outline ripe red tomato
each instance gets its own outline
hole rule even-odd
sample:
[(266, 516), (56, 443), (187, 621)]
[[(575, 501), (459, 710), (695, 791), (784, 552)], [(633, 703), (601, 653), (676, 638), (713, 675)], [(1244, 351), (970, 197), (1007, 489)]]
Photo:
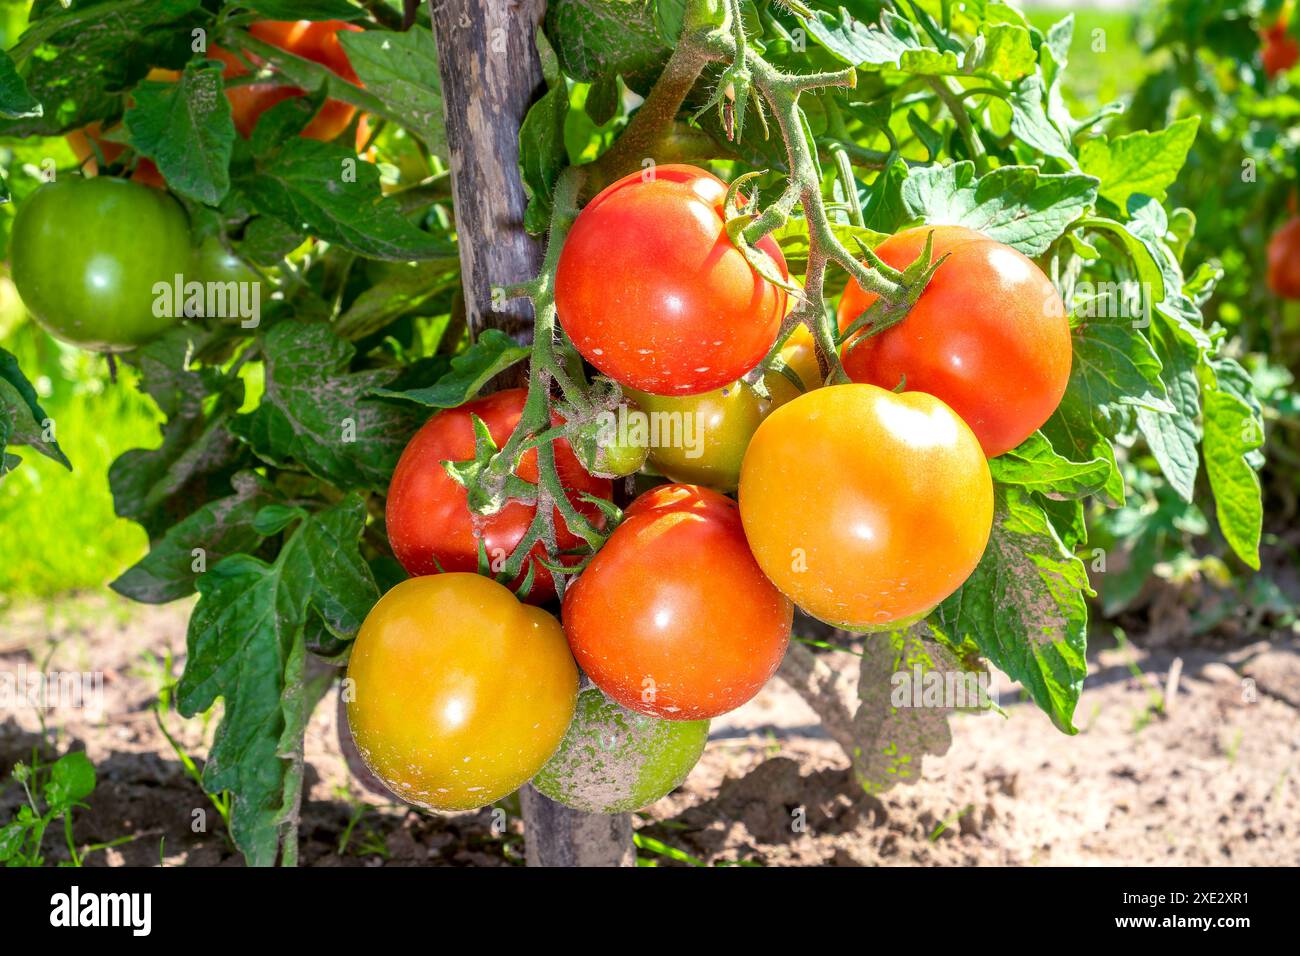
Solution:
[[(494, 515), (476, 516), (468, 508), (466, 490), (446, 474), (441, 462), (470, 460), (474, 455), (473, 414), (482, 419), (499, 447), (507, 441), (521, 417), (526, 398), (524, 388), (499, 392), (435, 414), (413, 437), (400, 458), (389, 487), (386, 509), (387, 534), (395, 556), (408, 572), (415, 575), (477, 570), (480, 537), (494, 568), (504, 561), (523, 537), (536, 511), (536, 505), (512, 500)], [(576, 497), (583, 491), (609, 499), (612, 492), (611, 481), (592, 477), (580, 465), (563, 439), (554, 444), (558, 472), (576, 508), (599, 526), (602, 519), (598, 509)], [(556, 595), (551, 573), (532, 558), (546, 554), (540, 541), (529, 555), (536, 574), (527, 600), (540, 604)], [(582, 540), (570, 532), (557, 510), (555, 517), (559, 549), (578, 548)], [(536, 450), (526, 452), (515, 474), (528, 481), (537, 481)]]
[[(300, 57), (322, 65), (349, 82), (360, 83), (338, 38), (339, 31), (361, 31), (361, 27), (340, 20), (301, 21), (264, 21), (253, 23), (248, 30), (254, 37)], [(228, 87), (226, 92), (231, 104), (236, 130), (245, 138), (249, 137), (262, 114), (281, 101), (306, 94), (301, 88), (286, 85), (257, 83)], [(305, 137), (325, 141), (333, 140), (349, 125), (357, 110), (349, 104), (333, 99), (327, 101), (302, 133)], [(224, 76), (227, 80), (248, 74), (248, 68), (240, 58), (232, 52), (214, 45), (209, 47), (208, 56), (225, 64)]]
[(347, 704), (348, 721), (359, 753), (369, 769), (403, 800), (434, 810), (468, 809), (486, 805), (514, 791), (542, 768), (559, 746), (575, 713), (579, 676), (557, 620), (545, 611), (524, 606), (502, 585), (475, 574), (450, 574), (405, 580), (384, 595), (369, 613), (353, 646), (348, 667), (351, 694)]
[[(1072, 356), (1071, 336), (1065, 307), (1053, 284), (1031, 259), (1007, 246), (960, 227), (936, 228), (934, 255), (950, 254), (905, 319), (872, 338), (846, 342), (843, 360), (851, 379), (893, 390), (902, 382), (907, 390), (930, 393), (950, 406), (972, 429), (989, 458), (1016, 447), (1046, 421), (1058, 405), (1068, 383)], [(882, 260), (897, 269), (907, 266), (922, 252), (927, 226), (894, 235), (875, 250)], [(850, 282), (837, 309), (839, 325), (843, 331), (877, 298)]]
[(1284, 298), (1293, 299), (1300, 299), (1300, 218), (1292, 218), (1273, 234), (1268, 247), (1268, 284), (1274, 293)]
[(736, 708), (755, 695), (778, 668), (789, 639), (793, 610), (789, 601), (765, 578), (750, 552), (735, 502), (715, 492), (692, 485), (663, 485), (644, 493), (627, 509), (625, 519), (566, 593), (561, 616), (571, 649), (583, 670), (604, 693), (628, 709), (671, 720), (695, 720), (716, 716)]
[(1260, 31), (1262, 47), (1261, 53), (1262, 63), (1266, 74), (1270, 79), (1290, 69), (1300, 58), (1300, 43), (1287, 32), (1287, 21), (1283, 19)]
[(991, 532), (994, 490), (988, 465), (970, 428), (936, 397), (916, 391), (898, 394), (871, 385), (847, 384), (813, 390), (778, 408), (760, 425), (749, 446), (742, 467), (739, 498), (745, 533), (759, 566), (778, 588), (809, 614), (851, 631), (903, 625), (924, 615), (962, 584), (979, 562)]
[[(642, 391), (664, 395), (696, 394), (729, 385), (757, 365), (775, 340), (786, 305), (785, 290), (758, 275), (725, 233), (723, 203), (727, 186), (710, 173), (687, 165), (664, 165), (653, 168), (653, 179), (634, 173), (607, 187), (582, 210), (568, 235), (558, 265), (556, 299), (559, 321), (585, 359), (611, 378)], [(788, 275), (782, 254), (770, 236), (756, 244), (774, 260), (782, 276)]]

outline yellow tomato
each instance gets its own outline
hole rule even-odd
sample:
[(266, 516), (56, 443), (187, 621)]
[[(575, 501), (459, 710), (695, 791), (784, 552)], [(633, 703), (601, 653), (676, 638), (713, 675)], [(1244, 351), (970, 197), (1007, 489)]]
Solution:
[(812, 391), (777, 409), (757, 430), (744, 460), (738, 493), (747, 540), (762, 570), (782, 592), (811, 615), (850, 630), (871, 630), (902, 624), (925, 614), (960, 586), (979, 563), (990, 533), (993, 511), (993, 487), (987, 461), (973, 432), (949, 407), (929, 394), (917, 392), (898, 394), (870, 385), (845, 384)]
[[(725, 492), (736, 489), (746, 448), (761, 422), (776, 408), (796, 398), (801, 393), (782, 373), (770, 372), (763, 378), (772, 398), (763, 400), (751, 388), (739, 381), (722, 389), (691, 396), (656, 396), (629, 388), (623, 389), (642, 412), (661, 415), (657, 442), (650, 449), (649, 462), (660, 472), (676, 482), (705, 485)], [(820, 386), (821, 376), (811, 335), (805, 326), (798, 326), (781, 351), (781, 357), (809, 391)]]
[(487, 578), (471, 573), (449, 573), (408, 579), (384, 595), (368, 615), (355, 641), (348, 670), (348, 719), (358, 749), (367, 766), (398, 796), (413, 804), (437, 810), (470, 809), (488, 804), (514, 791), (536, 774), (559, 747), (576, 709), (578, 674), (560, 623), (548, 612), (522, 604), (507, 588)]

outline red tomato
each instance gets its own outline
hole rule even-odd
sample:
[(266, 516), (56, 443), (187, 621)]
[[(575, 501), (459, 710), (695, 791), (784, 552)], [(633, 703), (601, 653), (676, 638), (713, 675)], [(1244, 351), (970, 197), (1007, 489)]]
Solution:
[[(712, 174), (688, 165), (655, 166), (650, 180), (636, 172), (603, 189), (580, 213), (567, 238), (557, 267), (556, 298), (559, 321), (585, 359), (611, 378), (639, 390), (660, 395), (696, 394), (729, 385), (759, 363), (775, 340), (786, 305), (785, 290), (758, 275), (725, 233), (723, 201), (727, 187)], [(757, 243), (775, 262), (782, 277), (787, 275), (783, 254), (770, 236)]]
[[(386, 509), (387, 534), (395, 556), (411, 575), (477, 570), (480, 536), (494, 567), (505, 560), (523, 537), (536, 511), (536, 505), (512, 500), (494, 515), (476, 516), (468, 508), (466, 490), (447, 476), (441, 462), (470, 460), (474, 455), (474, 435), (471, 414), (482, 418), (498, 447), (506, 442), (519, 421), (527, 398), (524, 388), (499, 392), (435, 414), (413, 437), (400, 458), (389, 487)], [(602, 519), (598, 508), (576, 499), (583, 491), (609, 499), (612, 491), (611, 482), (593, 477), (583, 470), (566, 442), (561, 439), (554, 444), (558, 471), (577, 509), (599, 526)], [(556, 595), (551, 572), (530, 559), (536, 573), (528, 599), (532, 603), (543, 603)], [(555, 517), (559, 549), (574, 549), (583, 542), (568, 529), (557, 510)], [(526, 452), (515, 474), (528, 481), (537, 481), (536, 450)], [(540, 541), (530, 555), (545, 555)]]
[[(358, 78), (338, 38), (339, 31), (360, 31), (361, 27), (338, 20), (318, 21), (263, 21), (252, 24), (248, 30), (254, 37), (300, 57), (322, 65), (349, 82), (360, 83)], [(247, 138), (264, 112), (285, 99), (305, 95), (305, 90), (292, 86), (258, 83), (229, 87), (226, 92), (231, 104), (235, 126), (240, 135)], [(349, 125), (356, 112), (355, 106), (336, 100), (328, 100), (301, 134), (305, 137), (324, 141), (333, 140)], [(208, 56), (225, 64), (224, 76), (227, 80), (248, 74), (248, 69), (240, 57), (216, 45), (209, 47)]]
[[(936, 228), (935, 255), (949, 254), (905, 320), (873, 337), (845, 344), (844, 367), (853, 380), (892, 390), (904, 382), (906, 390), (931, 393), (955, 410), (973, 430), (987, 456), (993, 457), (1017, 446), (1047, 420), (1058, 405), (1068, 383), (1072, 356), (1071, 336), (1065, 307), (1053, 284), (1031, 259), (1009, 247), (961, 227)], [(874, 250), (888, 265), (903, 269), (923, 250), (927, 226), (898, 233)], [(843, 331), (877, 298), (851, 281), (840, 302), (837, 319)]]
[(662, 485), (643, 494), (627, 510), (625, 519), (564, 596), (562, 622), (575, 658), (594, 683), (618, 704), (641, 713), (673, 720), (704, 719), (728, 712), (750, 699), (777, 670), (787, 645), (792, 622), (793, 605), (764, 577), (748, 547), (737, 506), (731, 499), (695, 485)]
[(1271, 290), (1281, 297), (1291, 299), (1300, 299), (1300, 218), (1292, 218), (1275, 232), (1270, 240), (1268, 248), (1268, 283)]
[(1262, 45), (1261, 56), (1264, 69), (1267, 76), (1273, 78), (1294, 66), (1300, 57), (1300, 43), (1287, 32), (1287, 21), (1280, 20), (1260, 31)]

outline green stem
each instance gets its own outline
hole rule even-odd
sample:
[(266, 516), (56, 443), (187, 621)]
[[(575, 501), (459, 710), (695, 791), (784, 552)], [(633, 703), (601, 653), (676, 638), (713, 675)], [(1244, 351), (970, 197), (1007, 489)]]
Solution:
[(970, 157), (975, 163), (978, 175), (983, 176), (988, 170), (988, 158), (982, 141), (973, 126), (960, 96), (960, 88), (954, 89), (946, 77), (930, 77), (930, 84), (943, 102), (952, 116), (967, 146)]

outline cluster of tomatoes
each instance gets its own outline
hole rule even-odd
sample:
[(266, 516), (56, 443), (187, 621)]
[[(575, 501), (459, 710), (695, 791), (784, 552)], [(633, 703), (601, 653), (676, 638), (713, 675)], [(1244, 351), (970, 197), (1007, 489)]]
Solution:
[(1289, 17), (1285, 14), (1270, 25), (1260, 30), (1262, 64), (1266, 75), (1271, 79), (1289, 70), (1300, 60), (1300, 42), (1288, 32)]
[[(621, 386), (639, 413), (696, 421), (703, 432), (692, 445), (648, 448), (650, 467), (670, 480), (641, 494), (563, 595), (559, 617), (519, 601), (506, 586), (475, 574), (480, 554), (509, 554), (524, 539), (536, 505), (514, 500), (492, 515), (471, 515), (466, 493), (442, 464), (473, 458), (475, 415), (500, 447), (520, 421), (526, 393), (509, 390), (436, 414), (410, 442), (392, 478), (385, 517), (394, 554), (413, 576), (379, 600), (351, 652), (349, 720), (359, 749), (371, 769), (404, 799), (436, 809), (482, 806), (532, 779), (547, 795), (581, 809), (628, 809), (662, 795), (685, 778), (703, 746), (700, 724), (748, 701), (776, 671), (787, 648), (795, 606), (848, 630), (898, 627), (923, 616), (963, 583), (979, 561), (991, 532), (993, 489), (987, 459), (1017, 446), (1049, 418), (1067, 387), (1072, 339), (1062, 298), (1037, 265), (1019, 252), (967, 228), (939, 226), (902, 231), (875, 250), (883, 261), (901, 271), (921, 255), (929, 234), (934, 257), (946, 257), (904, 320), (875, 334), (852, 327), (876, 297), (851, 283), (838, 306), (844, 365), (853, 383), (826, 385), (807, 333), (790, 335), (765, 378), (765, 396), (741, 380), (772, 352), (790, 304), (782, 251), (769, 237), (756, 244), (773, 268), (757, 270), (727, 235), (722, 181), (693, 166), (662, 166), (609, 185), (579, 213), (558, 259), (556, 303), (560, 324), (585, 361)], [(612, 488), (562, 439), (555, 442), (556, 465), (574, 506), (597, 525), (604, 519), (590, 497), (610, 497)], [(529, 603), (544, 604), (556, 594), (539, 542), (531, 553)], [(594, 699), (578, 704), (579, 666), (594, 685)], [(559, 551), (578, 546), (556, 511)], [(537, 479), (534, 450), (518, 464), (519, 478)], [(621, 727), (627, 747), (599, 745)]]
[[(156, 166), (145, 157), (137, 158), (128, 179), (96, 175), (99, 160), (117, 164), (124, 152), (118, 124), (106, 130), (96, 122), (67, 137), (88, 177), (70, 176), (45, 184), (22, 203), (14, 221), (10, 244), (13, 282), (30, 313), (52, 335), (71, 344), (97, 351), (122, 352), (146, 343), (182, 319), (178, 311), (155, 308), (157, 283), (171, 283), (177, 275), (202, 283), (257, 282), (260, 277), (212, 235), (194, 244), (186, 212), (170, 194)], [(339, 32), (361, 29), (344, 21), (301, 21), (254, 22), (248, 31), (260, 40), (322, 65), (351, 82), (359, 81), (338, 39)], [(285, 99), (305, 95), (302, 89), (268, 81), (229, 86), (226, 90), (237, 131), (247, 138), (262, 113)], [(357, 111), (348, 104), (328, 99), (301, 135), (330, 141), (347, 129)], [(224, 75), (229, 82), (249, 73), (241, 57), (213, 45), (207, 55), (225, 64)], [(180, 74), (154, 69), (149, 79), (174, 83)]]

